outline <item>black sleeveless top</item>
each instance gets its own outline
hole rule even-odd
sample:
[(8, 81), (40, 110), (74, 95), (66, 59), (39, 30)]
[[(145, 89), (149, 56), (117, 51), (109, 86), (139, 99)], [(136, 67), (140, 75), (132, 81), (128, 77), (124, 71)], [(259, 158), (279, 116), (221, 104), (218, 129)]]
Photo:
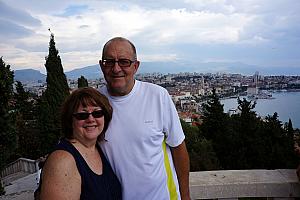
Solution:
[(77, 149), (68, 141), (62, 138), (57, 146), (56, 146), (55, 150), (63, 150), (69, 152), (74, 157), (79, 172), (81, 176), (81, 193), (80, 200), (118, 200), (122, 199), (121, 188), (120, 182), (114, 173), (109, 163), (103, 153), (99, 145), (96, 145), (99, 152), (101, 156), (103, 168), (103, 171), (101, 175), (99, 175), (93, 172), (88, 165)]

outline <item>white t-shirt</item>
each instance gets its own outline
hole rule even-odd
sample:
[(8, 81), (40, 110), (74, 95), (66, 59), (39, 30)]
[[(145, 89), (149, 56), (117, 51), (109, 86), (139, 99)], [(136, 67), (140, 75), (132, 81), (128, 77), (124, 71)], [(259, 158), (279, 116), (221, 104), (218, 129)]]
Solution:
[(132, 90), (127, 96), (110, 96), (106, 87), (101, 88), (100, 92), (107, 96), (113, 108), (113, 113), (112, 120), (105, 134), (106, 141), (101, 142), (101, 146), (113, 169), (121, 182), (123, 195), (123, 200), (149, 200), (180, 199), (180, 195), (177, 178), (169, 146), (175, 147), (181, 144), (185, 138), (176, 109), (166, 89), (154, 84), (138, 81), (136, 80)]

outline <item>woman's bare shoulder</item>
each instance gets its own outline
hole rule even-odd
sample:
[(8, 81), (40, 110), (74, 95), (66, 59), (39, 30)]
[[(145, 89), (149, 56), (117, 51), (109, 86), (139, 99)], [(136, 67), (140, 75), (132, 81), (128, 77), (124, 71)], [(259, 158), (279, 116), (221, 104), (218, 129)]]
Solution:
[(74, 157), (68, 152), (63, 150), (57, 150), (53, 152), (52, 152), (47, 159), (45, 164), (43, 168), (42, 176), (46, 176), (48, 175), (53, 176), (57, 178), (68, 178), (65, 176), (69, 175), (71, 176), (74, 175), (79, 175), (79, 174)]
[(44, 167), (53, 167), (57, 166), (62, 167), (65, 165), (69, 165), (68, 166), (72, 165), (76, 165), (74, 157), (69, 152), (62, 150), (56, 150), (49, 155), (47, 159)]
[(47, 199), (59, 199), (67, 197), (72, 197), (76, 198), (80, 196), (81, 186), (81, 178), (77, 168), (76, 163), (74, 158), (71, 154), (66, 151), (60, 150), (56, 150), (50, 154), (43, 168), (42, 173), (42, 183), (41, 196)]

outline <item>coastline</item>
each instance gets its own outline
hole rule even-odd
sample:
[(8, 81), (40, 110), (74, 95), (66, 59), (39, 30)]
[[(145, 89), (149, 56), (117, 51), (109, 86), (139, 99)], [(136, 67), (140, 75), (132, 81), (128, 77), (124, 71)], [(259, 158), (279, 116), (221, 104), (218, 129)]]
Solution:
[[(249, 100), (256, 101), (257, 103), (254, 109), (259, 116), (264, 117), (268, 115), (273, 115), (275, 111), (278, 113), (279, 119), (283, 123), (288, 122), (289, 118), (292, 120), (293, 126), (295, 128), (300, 128), (300, 89), (295, 89), (297, 90), (291, 89), (293, 90), (286, 90), (275, 91), (271, 93), (273, 98), (261, 99), (248, 99), (247, 96), (240, 96), (241, 99), (246, 98)], [(237, 101), (237, 97), (233, 98), (219, 99), (224, 106), (224, 112), (226, 113), (232, 110), (236, 110), (238, 105)]]

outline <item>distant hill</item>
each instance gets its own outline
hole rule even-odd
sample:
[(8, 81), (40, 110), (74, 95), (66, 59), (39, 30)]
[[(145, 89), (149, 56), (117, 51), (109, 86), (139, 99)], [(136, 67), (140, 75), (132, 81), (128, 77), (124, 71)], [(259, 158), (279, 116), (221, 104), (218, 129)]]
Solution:
[(182, 62), (141, 62), (140, 68), (139, 69), (139, 73), (146, 73), (159, 72), (164, 74), (169, 73), (191, 72), (206, 73), (215, 73), (219, 72), (234, 73), (239, 73), (247, 75), (251, 75), (255, 73), (255, 69), (259, 68), (256, 66), (252, 66), (241, 63), (233, 63), (211, 62), (204, 63)]
[[(226, 73), (237, 73), (245, 75), (253, 75), (257, 71), (262, 75), (300, 75), (299, 67), (265, 67), (252, 65), (248, 65), (243, 63), (237, 62), (210, 62), (204, 63), (182, 62), (141, 62), (138, 73), (151, 73), (158, 72), (163, 74), (172, 73), (188, 72), (209, 73), (225, 72)], [(77, 80), (81, 75), (88, 79), (98, 79), (99, 77), (103, 77), (99, 64), (89, 66), (72, 70), (65, 73), (68, 79)], [(36, 81), (40, 80), (45, 81), (46, 75), (43, 74), (36, 70), (30, 69), (24, 70), (15, 70), (15, 80), (26, 81)]]
[(32, 69), (25, 69), (23, 70), (14, 70), (14, 80), (24, 82), (34, 82), (40, 80), (44, 82), (45, 82), (46, 78), (46, 75), (41, 73), (40, 71)]
[(81, 68), (76, 69), (66, 72), (65, 73), (68, 79), (71, 79), (76, 80), (82, 76), (83, 76), (88, 79), (97, 79), (101, 76), (102, 78), (102, 73), (99, 65), (91, 65), (93, 66), (89, 66)]
[(169, 73), (191, 72), (206, 73), (215, 73), (219, 72), (228, 73), (237, 73), (245, 75), (253, 75), (257, 70), (260, 75), (300, 75), (300, 66), (296, 67), (284, 66), (279, 67), (251, 65), (239, 62), (181, 62), (142, 62), (138, 71), (140, 73), (146, 73), (159, 72), (164, 74)]
[[(66, 72), (65, 73), (68, 79), (76, 80), (81, 76), (83, 76), (88, 79), (96, 79), (102, 76), (102, 71), (101, 73), (99, 65), (92, 65), (94, 66), (89, 66), (77, 69), (76, 69)], [(22, 70), (15, 70), (14, 73), (14, 79), (17, 81), (21, 81), (22, 83), (27, 82), (36, 82), (40, 80), (44, 82), (46, 81), (46, 75), (41, 73), (40, 71), (32, 69), (26, 69)]]

